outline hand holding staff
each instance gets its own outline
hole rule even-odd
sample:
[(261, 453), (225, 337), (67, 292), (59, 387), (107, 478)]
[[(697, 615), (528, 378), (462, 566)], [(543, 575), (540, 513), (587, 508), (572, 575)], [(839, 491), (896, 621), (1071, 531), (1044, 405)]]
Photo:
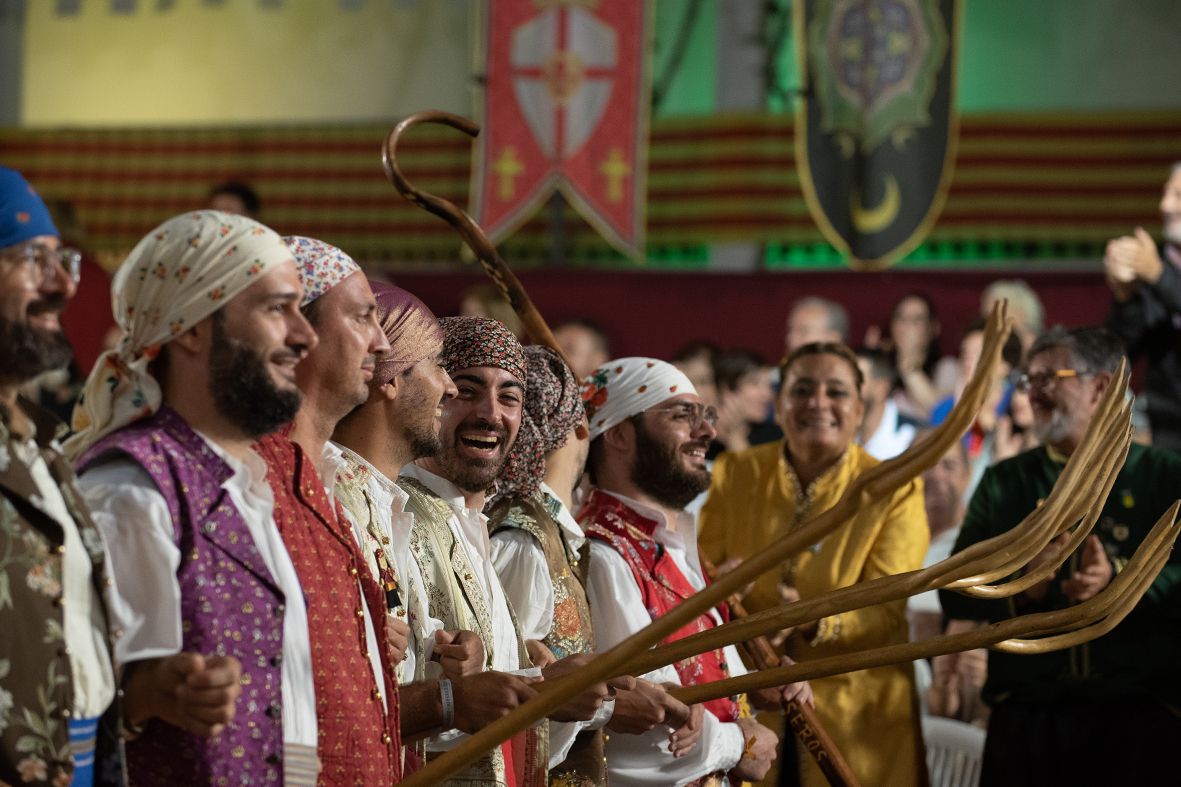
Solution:
[[(785, 715), (790, 732), (794, 733), (803, 747), (815, 760), (831, 787), (858, 787), (859, 782), (833, 740), (823, 726), (814, 709), (805, 703), (790, 699), (784, 705)], [(765, 636), (757, 636), (746, 643), (759, 671), (780, 666), (779, 658)], [(746, 618), (748, 614), (737, 593), (727, 601), (736, 620)], [(701, 559), (703, 570), (714, 579), (717, 573), (711, 562), (702, 555)]]

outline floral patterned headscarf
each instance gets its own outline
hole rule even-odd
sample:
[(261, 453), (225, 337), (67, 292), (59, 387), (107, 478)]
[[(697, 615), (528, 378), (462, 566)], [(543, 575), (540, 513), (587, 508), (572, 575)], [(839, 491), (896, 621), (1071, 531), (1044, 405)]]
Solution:
[(658, 359), (641, 357), (628, 357), (611, 361), (601, 366), (582, 382), (582, 394), (590, 424), (589, 434), (592, 440), (629, 417), (636, 415), (674, 396), (685, 394), (695, 394), (696, 390), (686, 375), (674, 366)]
[(359, 264), (341, 249), (319, 240), (301, 236), (286, 236), (282, 239), (288, 246), (295, 258), (298, 272), (304, 292), (301, 306), (307, 305), (353, 274), (361, 271)]
[(524, 350), (517, 338), (500, 321), (490, 318), (470, 316), (443, 317), (440, 322), (444, 332), (444, 341), (442, 354), (443, 366), (450, 375), (462, 369), (487, 366), (504, 369), (525, 385), (527, 378), (527, 368)]
[(292, 261), (292, 255), (276, 232), (250, 218), (216, 211), (206, 210), (182, 214), (163, 223), (140, 241), (117, 271), (112, 284), (112, 310), (124, 336), (117, 348), (101, 355), (87, 381), (73, 415), (74, 436), (65, 444), (68, 455), (76, 456), (106, 434), (156, 412), (162, 403), (161, 389), (147, 369), (163, 345), (212, 314), (274, 267)]
[(585, 415), (579, 383), (573, 373), (554, 351), (544, 346), (535, 345), (524, 348), (527, 362), (528, 386), (518, 435), (497, 483), (497, 497), (528, 497), (537, 492), (544, 477), (546, 454), (563, 446), (574, 429), (581, 423)]

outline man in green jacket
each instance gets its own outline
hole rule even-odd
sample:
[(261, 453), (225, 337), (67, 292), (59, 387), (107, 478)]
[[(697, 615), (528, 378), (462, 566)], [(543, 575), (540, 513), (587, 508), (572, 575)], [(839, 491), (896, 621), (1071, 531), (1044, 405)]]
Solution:
[[(1176, 784), (1173, 749), (1181, 739), (1181, 560), (1175, 553), (1141, 601), (1119, 626), (1100, 638), (1067, 650), (1033, 656), (990, 652), (983, 698), (992, 706), (981, 784)], [(1123, 354), (1118, 339), (1102, 328), (1055, 329), (1041, 336), (1031, 348), (1020, 386), (1029, 391), (1040, 446), (987, 469), (972, 498), (953, 553), (1012, 529), (1046, 499), (1070, 455), (1076, 450)], [(944, 611), (949, 618), (995, 621), (1026, 613), (1067, 607), (1095, 596), (1122, 569), (1161, 514), (1181, 495), (1181, 457), (1163, 449), (1133, 445), (1091, 536), (1050, 579), (1009, 600), (981, 600), (950, 592), (939, 593)], [(1029, 569), (1058, 555), (1066, 539), (1058, 538), (1031, 561)]]

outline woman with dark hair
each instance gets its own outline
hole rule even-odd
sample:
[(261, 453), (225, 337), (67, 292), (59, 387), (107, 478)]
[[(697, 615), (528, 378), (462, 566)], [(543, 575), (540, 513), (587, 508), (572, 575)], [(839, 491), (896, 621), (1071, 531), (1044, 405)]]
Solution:
[(940, 359), (938, 341), (940, 326), (934, 303), (924, 293), (914, 292), (903, 296), (894, 306), (889, 326), (889, 341), (899, 378), (899, 389), (895, 396), (900, 412), (921, 421), (927, 420), (934, 405), (949, 392), (955, 378), (955, 360), (950, 358)]
[[(709, 496), (700, 518), (699, 548), (716, 565), (747, 558), (832, 506), (862, 473), (879, 463), (853, 442), (864, 415), (861, 374), (852, 351), (841, 343), (812, 343), (796, 349), (780, 364), (782, 386), (775, 404), (785, 440), (718, 457)], [(914, 480), (885, 499), (861, 508), (857, 515), (819, 543), (756, 581), (746, 599), (748, 610), (755, 612), (876, 578), (921, 568), (929, 538), (921, 484)], [(875, 668), (812, 681), (817, 713), (863, 785), (912, 785), (926, 782), (913, 670), (909, 663)], [(903, 642), (909, 637), (904, 599), (827, 617), (782, 633), (775, 640), (782, 653), (800, 662)], [(798, 757), (803, 784), (826, 784), (811, 757)]]
[(718, 408), (717, 436), (707, 456), (712, 459), (721, 452), (742, 450), (750, 447), (752, 428), (767, 419), (774, 400), (774, 391), (771, 381), (770, 368), (759, 354), (750, 350), (739, 349), (720, 352), (714, 357), (714, 363)]

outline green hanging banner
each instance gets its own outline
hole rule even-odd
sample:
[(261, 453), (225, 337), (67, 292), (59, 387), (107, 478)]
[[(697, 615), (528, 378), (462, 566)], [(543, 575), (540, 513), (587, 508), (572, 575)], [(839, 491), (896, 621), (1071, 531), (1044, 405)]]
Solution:
[(960, 0), (795, 0), (793, 33), (805, 88), (796, 110), (796, 158), (802, 191), (812, 217), (829, 241), (849, 258), (853, 267), (876, 269), (889, 266), (918, 245), (931, 230), (943, 206), (953, 171), (959, 123), (955, 108), (955, 70), (960, 12)]

